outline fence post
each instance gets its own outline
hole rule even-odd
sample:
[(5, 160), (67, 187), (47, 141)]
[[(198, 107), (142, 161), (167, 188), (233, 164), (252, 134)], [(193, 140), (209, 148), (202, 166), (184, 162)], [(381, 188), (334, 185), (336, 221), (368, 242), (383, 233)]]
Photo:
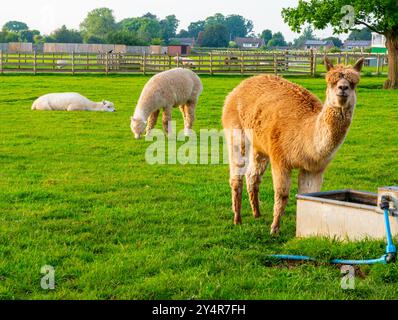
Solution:
[[(244, 54), (245, 53), (241, 52), (241, 74), (244, 74)], [(232, 60), (230, 60), (230, 65), (232, 64)]]
[(109, 73), (109, 53), (106, 53), (105, 60), (105, 67), (106, 75), (110, 74)]
[(345, 65), (348, 65), (349, 64), (349, 60), (348, 53), (346, 53), (345, 56)]
[(210, 74), (213, 75), (213, 53), (211, 50), (210, 55)]
[(37, 73), (37, 53), (35, 49), (34, 51), (34, 56), (33, 65), (33, 69), (35, 76)]
[(314, 51), (312, 48), (310, 51), (310, 68), (311, 76), (315, 77), (315, 66)]
[(380, 66), (381, 58), (380, 54), (377, 54), (377, 75), (380, 75)]
[(276, 53), (273, 54), (274, 66), (274, 74), (276, 75), (278, 74), (277, 63), (277, 57)]
[(313, 66), (314, 70), (314, 76), (316, 75), (318, 62), (318, 56), (316, 51), (314, 51), (314, 68)]
[(169, 70), (172, 69), (172, 60), (170, 54), (168, 57), (168, 61), (169, 69), (168, 67)]
[(287, 72), (289, 71), (289, 51), (287, 50), (285, 50), (284, 57), (284, 61), (285, 65), (284, 67), (284, 71)]
[(3, 52), (4, 51), (0, 50), (0, 74), (3, 74)]
[(72, 73), (74, 76), (75, 72), (75, 53), (76, 52), (72, 51)]
[(142, 60), (143, 58), (142, 68), (143, 66), (143, 74), (146, 75), (146, 52), (144, 52), (143, 55)]

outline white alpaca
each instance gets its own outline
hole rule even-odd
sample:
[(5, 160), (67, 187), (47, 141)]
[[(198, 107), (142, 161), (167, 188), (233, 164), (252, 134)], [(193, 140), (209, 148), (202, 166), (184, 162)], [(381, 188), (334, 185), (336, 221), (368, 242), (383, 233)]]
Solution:
[(183, 65), (181, 66), (192, 68), (194, 69), (196, 67), (196, 63), (195, 60), (185, 57), (175, 57), (174, 60), (176, 64), (179, 63)]
[(195, 73), (188, 69), (176, 68), (155, 75), (145, 86), (140, 98), (134, 115), (131, 120), (131, 127), (136, 139), (139, 139), (146, 128), (147, 134), (155, 127), (161, 109), (164, 109), (163, 118), (163, 127), (166, 134), (170, 134), (171, 130), (168, 123), (172, 120), (172, 109), (178, 106), (183, 114), (184, 118), (185, 135), (190, 135), (195, 118), (195, 113), (198, 100), (203, 90), (203, 86), (200, 79)]
[(68, 67), (68, 61), (66, 60), (57, 60), (56, 63), (58, 69), (62, 69), (66, 67), (67, 65)]
[(32, 110), (51, 111), (86, 111), (109, 112), (115, 112), (114, 104), (108, 101), (98, 102), (94, 102), (83, 96), (77, 93), (52, 93), (40, 97), (34, 102), (32, 106)]

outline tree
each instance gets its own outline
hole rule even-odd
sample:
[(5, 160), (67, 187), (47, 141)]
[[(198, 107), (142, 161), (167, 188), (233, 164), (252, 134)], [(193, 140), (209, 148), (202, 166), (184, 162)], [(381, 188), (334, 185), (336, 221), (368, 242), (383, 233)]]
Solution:
[(83, 42), (83, 38), (80, 32), (76, 30), (69, 30), (64, 24), (62, 27), (54, 31), (51, 35), (51, 36), (56, 42), (63, 43), (81, 43)]
[(177, 36), (179, 38), (187, 38), (191, 37), (190, 33), (187, 30), (184, 29), (180, 30), (180, 31)]
[(0, 32), (0, 43), (18, 42), (19, 40), (19, 36), (18, 34), (14, 32), (9, 32), (4, 30)]
[(138, 45), (142, 45), (143, 43), (138, 37), (136, 33), (130, 31), (124, 30), (118, 30), (116, 31), (112, 31), (106, 35), (106, 41), (107, 43), (116, 44), (122, 44), (131, 46)]
[(18, 33), (18, 38), (20, 42), (33, 42), (34, 36), (33, 32), (29, 30), (23, 30)]
[(267, 29), (262, 32), (260, 37), (263, 39), (265, 44), (269, 44), (268, 43), (272, 38), (273, 35), (271, 30)]
[(245, 19), (243, 16), (239, 15), (230, 15), (225, 18), (225, 26), (227, 27), (230, 37), (231, 41), (237, 37), (245, 37), (252, 33), (253, 31), (253, 22), (250, 20)]
[(112, 10), (107, 8), (100, 8), (90, 11), (84, 21), (80, 24), (80, 28), (86, 39), (90, 38), (94, 35), (94, 38), (104, 38), (106, 34), (110, 32), (115, 30), (116, 26), (115, 18), (114, 18)]
[(192, 37), (196, 39), (198, 38), (200, 32), (202, 32), (205, 30), (205, 26), (206, 22), (202, 20), (194, 22), (193, 22), (188, 26), (188, 30), (190, 37)]
[(119, 28), (122, 30), (128, 31), (136, 33), (141, 42), (144, 43), (149, 44), (153, 38), (157, 38), (161, 37), (161, 28), (160, 24), (158, 20), (145, 17), (138, 18), (129, 18), (122, 20), (119, 24)]
[(142, 16), (143, 18), (147, 18), (151, 19), (158, 20), (157, 16), (149, 12), (147, 13)]
[(23, 22), (15, 21), (8, 21), (3, 27), (3, 31), (13, 32), (17, 33), (21, 31), (29, 30), (29, 28), (27, 24)]
[(384, 85), (385, 88), (394, 89), (398, 89), (398, 0), (393, 0), (312, 0), (311, 2), (299, 1), (297, 8), (283, 8), (282, 15), (285, 21), (291, 27), (293, 31), (300, 32), (302, 24), (310, 23), (317, 29), (325, 29), (329, 24), (333, 27), (335, 33), (346, 33), (354, 29), (359, 26), (366, 26), (372, 31), (386, 36), (386, 46), (388, 50), (388, 58), (389, 62), (388, 71), (388, 78)]
[(341, 39), (340, 38), (331, 36), (332, 37), (328, 37), (321, 40), (328, 41), (332, 41), (335, 46), (335, 47), (340, 48), (343, 46), (343, 43)]
[(287, 45), (287, 44), (283, 35), (281, 32), (276, 32), (278, 33), (274, 33), (272, 39), (267, 43), (268, 47), (282, 47)]
[(202, 45), (202, 46), (207, 47), (227, 47), (229, 43), (229, 36), (227, 28), (223, 25), (221, 24), (209, 24), (211, 25), (207, 26), (203, 34)]
[(177, 19), (175, 15), (168, 15), (170, 16), (166, 16), (166, 18), (160, 21), (161, 35), (162, 39), (163, 38), (167, 43), (171, 37), (172, 38), (176, 36), (176, 32), (179, 24), (179, 20)]
[(220, 13), (217, 13), (214, 15), (206, 18), (205, 23), (205, 25), (206, 27), (212, 25), (224, 25), (225, 27), (226, 20), (224, 15)]
[(306, 40), (317, 40), (317, 39), (311, 26), (307, 26), (299, 37), (294, 40), (294, 42), (293, 46), (296, 48), (302, 48), (305, 44)]
[[(105, 41), (104, 37), (99, 37), (94, 35), (90, 35), (90, 36), (85, 37), (84, 42), (88, 44), (104, 44), (105, 42)], [(47, 40), (46, 42), (48, 42)]]
[(353, 30), (349, 35), (347, 40), (365, 40), (369, 41), (372, 40), (372, 36), (371, 31), (369, 28), (365, 27), (360, 30)]

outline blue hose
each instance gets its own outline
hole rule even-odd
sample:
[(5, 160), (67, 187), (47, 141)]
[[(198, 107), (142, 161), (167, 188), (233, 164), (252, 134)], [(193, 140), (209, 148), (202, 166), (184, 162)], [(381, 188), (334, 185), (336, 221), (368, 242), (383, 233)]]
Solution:
[[(386, 229), (386, 235), (387, 241), (386, 254), (379, 258), (375, 259), (356, 260), (352, 260), (334, 259), (328, 262), (332, 264), (357, 265), (387, 264), (394, 261), (396, 256), (397, 250), (393, 243), (390, 225), (389, 220), (389, 204), (385, 202), (383, 207), (382, 203), (382, 208), (384, 212), (384, 217)], [(279, 260), (294, 261), (307, 261), (316, 262), (316, 259), (308, 256), (294, 255), (280, 255), (271, 255), (268, 257)]]

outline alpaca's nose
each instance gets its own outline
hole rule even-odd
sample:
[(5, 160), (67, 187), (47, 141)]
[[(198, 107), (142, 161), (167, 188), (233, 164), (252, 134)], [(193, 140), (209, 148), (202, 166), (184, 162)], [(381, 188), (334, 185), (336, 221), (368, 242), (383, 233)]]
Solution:
[(338, 85), (338, 89), (342, 91), (346, 91), (350, 88), (349, 87), (344, 85), (340, 85), (339, 87)]

